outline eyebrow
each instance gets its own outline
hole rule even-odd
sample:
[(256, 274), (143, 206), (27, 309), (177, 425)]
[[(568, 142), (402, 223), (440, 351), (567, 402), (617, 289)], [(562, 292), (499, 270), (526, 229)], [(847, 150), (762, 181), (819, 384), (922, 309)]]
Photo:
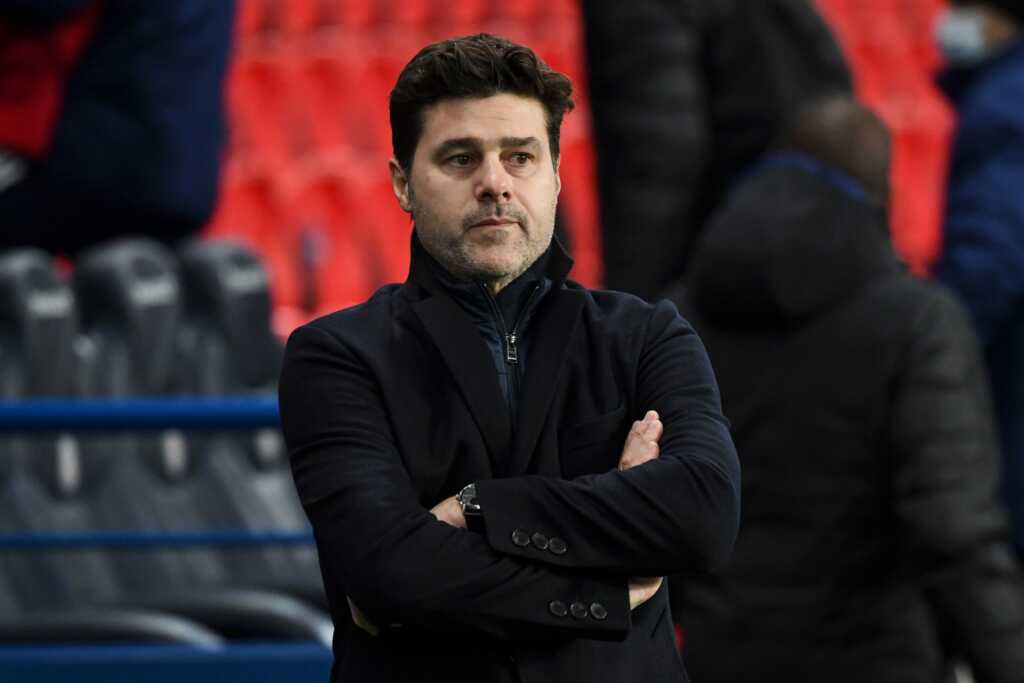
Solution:
[[(479, 138), (469, 137), (455, 138), (446, 140), (439, 145), (435, 150), (432, 156), (435, 158), (441, 158), (453, 151), (480, 147), (482, 142)], [(499, 145), (504, 148), (539, 146), (541, 142), (535, 137), (530, 136), (526, 137), (504, 137), (499, 140)]]

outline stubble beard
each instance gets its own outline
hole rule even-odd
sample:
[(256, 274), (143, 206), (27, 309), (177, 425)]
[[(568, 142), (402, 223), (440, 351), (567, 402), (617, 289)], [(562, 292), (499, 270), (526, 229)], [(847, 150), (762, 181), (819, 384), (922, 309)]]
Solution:
[[(457, 277), (484, 284), (494, 291), (498, 291), (526, 271), (547, 248), (550, 242), (539, 244), (540, 240), (532, 239), (528, 217), (520, 209), (495, 206), (483, 207), (478, 211), (464, 218), (457, 235), (445, 230), (435, 230), (440, 218), (414, 201), (412, 213), (415, 224), (426, 228), (417, 232), (425, 249), (450, 273)], [(513, 243), (506, 248), (512, 249), (514, 255), (503, 264), (484, 262), (473, 253), (476, 247), (471, 241), (471, 227), (490, 217), (507, 217), (515, 220), (519, 223), (511, 226), (513, 232), (505, 235), (504, 239)]]

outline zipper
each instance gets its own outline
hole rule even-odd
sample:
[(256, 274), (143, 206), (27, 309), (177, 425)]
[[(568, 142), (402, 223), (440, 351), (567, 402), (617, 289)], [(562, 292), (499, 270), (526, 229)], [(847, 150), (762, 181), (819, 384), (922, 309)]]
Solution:
[(517, 365), (519, 361), (518, 346), (518, 331), (520, 324), (530, 308), (537, 294), (541, 289), (541, 284), (536, 285), (518, 314), (510, 332), (505, 326), (503, 317), (491, 292), (485, 285), (480, 284), (486, 295), (499, 330), (505, 342), (505, 361), (511, 365)]
[(516, 421), (516, 402), (518, 398), (520, 381), (519, 372), (519, 353), (518, 346), (520, 325), (529, 311), (544, 283), (539, 283), (533, 290), (516, 317), (511, 330), (507, 330), (503, 317), (495, 299), (486, 285), (480, 284), (488, 301), (499, 332), (504, 340), (505, 344), (505, 360), (507, 364), (513, 366), (509, 371), (509, 379), (508, 388), (510, 395), (506, 397), (509, 403), (511, 421), (514, 429)]
[(542, 284), (537, 284), (519, 312), (511, 330), (506, 337), (506, 361), (510, 364), (518, 364), (518, 354), (517, 341), (519, 325), (529, 311), (537, 295), (542, 288)]

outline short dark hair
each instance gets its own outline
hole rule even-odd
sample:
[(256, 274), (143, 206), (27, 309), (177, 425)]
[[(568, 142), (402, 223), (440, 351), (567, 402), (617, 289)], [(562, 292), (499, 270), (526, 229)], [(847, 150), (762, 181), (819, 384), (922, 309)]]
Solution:
[(442, 100), (457, 98), (483, 98), (504, 93), (514, 94), (539, 100), (545, 109), (550, 151), (553, 159), (559, 157), (560, 129), (564, 115), (573, 109), (572, 86), (567, 76), (552, 69), (529, 48), (494, 35), (483, 33), (434, 43), (422, 49), (403, 69), (390, 96), (390, 115), (393, 151), (398, 163), (408, 172), (411, 168), (416, 147), (422, 133), (424, 110)]

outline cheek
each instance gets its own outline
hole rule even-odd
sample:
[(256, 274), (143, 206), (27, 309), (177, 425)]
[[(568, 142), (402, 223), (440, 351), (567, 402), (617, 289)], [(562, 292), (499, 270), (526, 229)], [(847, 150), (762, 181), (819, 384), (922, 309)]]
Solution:
[(417, 185), (418, 194), (416, 204), (436, 216), (451, 219), (456, 217), (461, 218), (466, 203), (465, 192), (458, 186), (454, 186), (450, 183), (443, 182), (429, 176)]

